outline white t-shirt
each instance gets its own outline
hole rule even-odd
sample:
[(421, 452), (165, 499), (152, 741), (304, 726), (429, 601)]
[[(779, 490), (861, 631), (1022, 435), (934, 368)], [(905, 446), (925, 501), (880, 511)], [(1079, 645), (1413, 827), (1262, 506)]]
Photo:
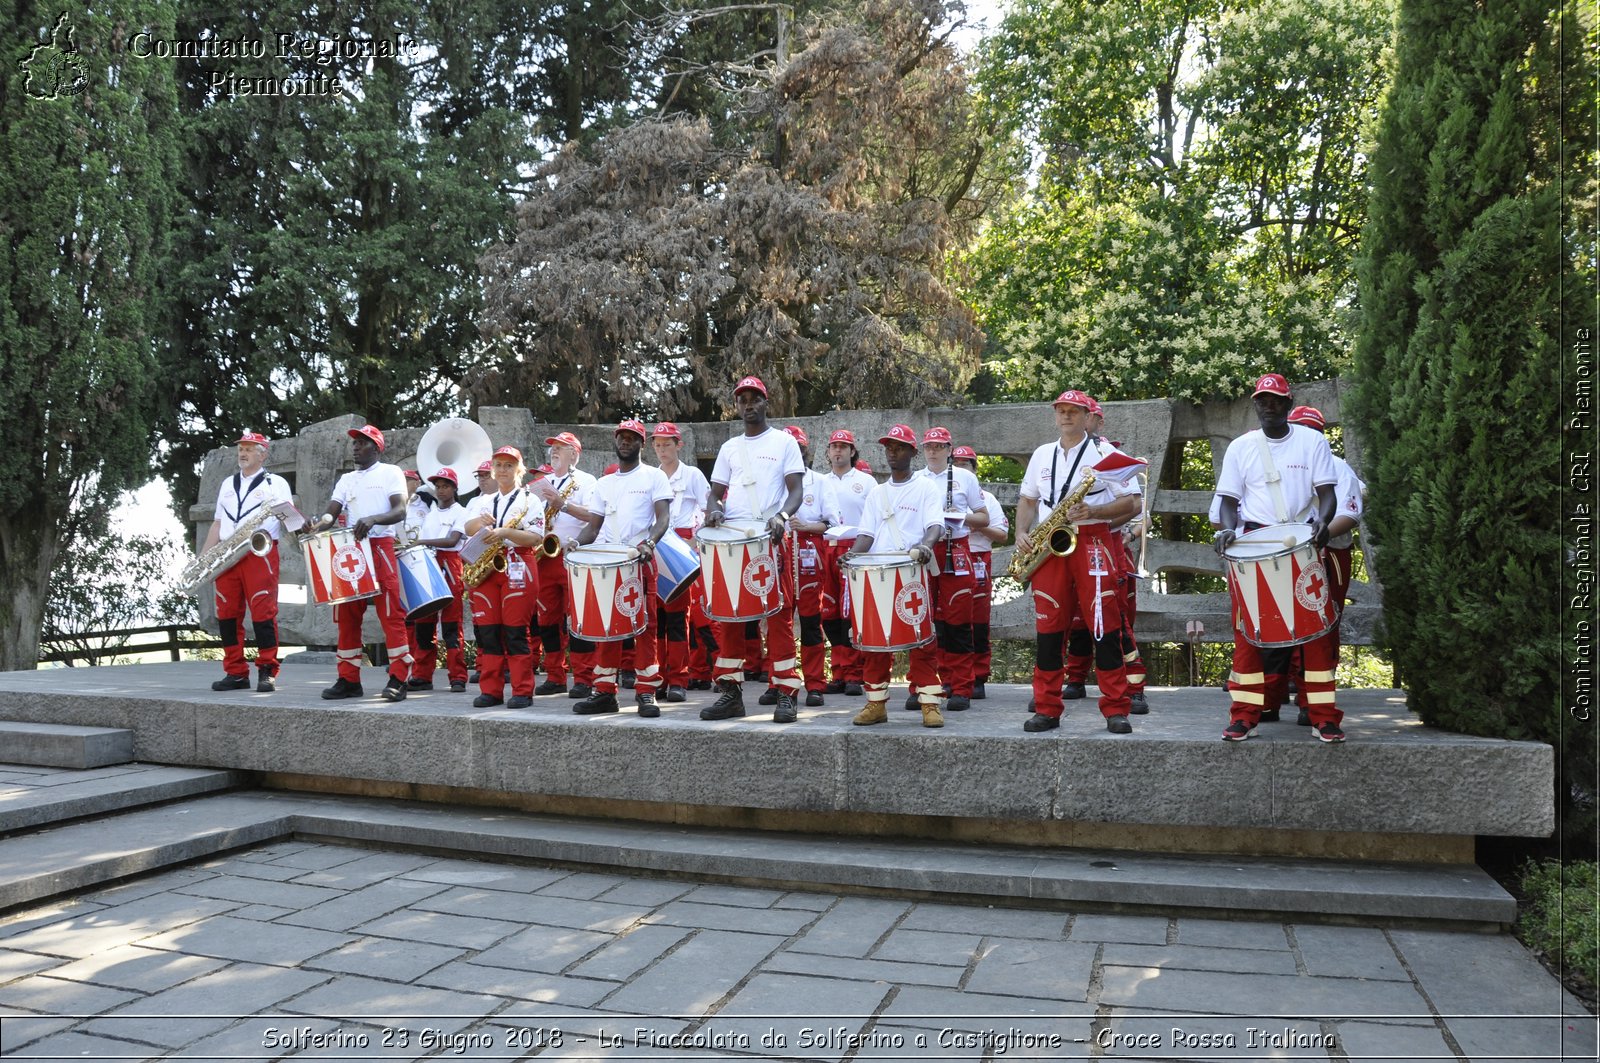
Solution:
[(698, 528), (703, 522), (704, 511), (709, 497), (709, 483), (698, 467), (680, 461), (673, 474), (667, 477), (673, 493), (673, 501), (669, 517), (669, 528), (675, 529), (686, 528), (691, 529)]
[(860, 535), (874, 537), (869, 554), (905, 552), (922, 543), (927, 528), (943, 526), (943, 495), (929, 478), (913, 474), (905, 484), (897, 484), (892, 479), (875, 487), (864, 503)]
[(411, 499), (407, 502), (406, 513), (403, 523), (407, 530), (407, 538), (414, 540), (423, 537), (422, 531), (428, 514), (434, 507), (419, 493), (413, 495)]
[[(975, 475), (966, 469), (947, 465), (945, 470), (937, 473), (925, 467), (917, 474), (932, 480), (939, 494), (942, 513), (946, 502), (950, 502), (950, 511), (968, 513), (983, 509), (982, 488)], [(971, 529), (963, 524), (952, 532), (953, 539), (967, 538)], [(953, 480), (949, 475), (953, 470)]]
[[(347, 527), (353, 527), (360, 519), (380, 516), (391, 509), (390, 497), (394, 496), (405, 497), (405, 482), (403, 472), (398, 465), (376, 462), (365, 470), (357, 469), (342, 475), (334, 488), (332, 500), (341, 504)], [(370, 538), (393, 538), (399, 525), (373, 525), (368, 532)]]
[(837, 499), (828, 477), (807, 469), (802, 478), (802, 504), (793, 516), (808, 522), (822, 521), (833, 527), (843, 523)]
[[(1009, 524), (1003, 508), (994, 495), (985, 490), (982, 494), (985, 510), (989, 517), (988, 530), (1004, 533), (1009, 533)], [(994, 542), (981, 532), (971, 535), (969, 549), (974, 553), (988, 553), (993, 551)]]
[[(431, 506), (422, 522), (420, 538), (427, 539), (445, 539), (453, 531), (462, 532), (465, 538), (464, 527), (470, 515), (468, 509), (458, 503), (452, 503), (449, 507)], [(435, 547), (437, 553), (458, 553), (461, 541), (460, 539), (454, 547)]]
[(528, 532), (542, 537), (545, 533), (544, 526), (544, 504), (539, 498), (517, 486), (508, 493), (499, 491), (481, 493), (472, 500), (466, 514), (468, 520), (481, 516), (489, 519), (493, 527), (504, 527), (511, 521), (521, 515), (521, 519), (516, 530)]
[[(1264, 525), (1303, 521), (1315, 511), (1316, 486), (1337, 484), (1338, 475), (1327, 440), (1321, 433), (1305, 426), (1290, 424), (1288, 434), (1274, 441), (1258, 429), (1234, 439), (1226, 450), (1216, 494), (1238, 500), (1241, 520)], [(1268, 485), (1260, 444), (1264, 439), (1271, 451), (1271, 461), (1279, 476), (1286, 516), (1279, 520), (1273, 494)]]
[(853, 467), (842, 476), (830, 472), (824, 477), (833, 489), (840, 512), (841, 524), (859, 528), (863, 506), (867, 497), (878, 485), (874, 477)]
[(787, 499), (785, 477), (791, 473), (804, 473), (806, 469), (798, 444), (787, 432), (769, 427), (761, 436), (750, 437), (741, 433), (726, 441), (719, 450), (711, 478), (711, 483), (725, 486), (724, 519), (764, 521), (780, 512)]
[[(584, 505), (582, 500), (593, 487), (596, 481), (592, 475), (574, 468), (567, 475), (558, 477), (549, 473), (545, 478), (559, 495), (574, 479), (577, 485), (567, 497), (567, 502)], [(580, 530), (585, 526), (585, 522), (564, 510), (556, 514), (550, 530), (564, 543), (577, 536)], [(541, 501), (541, 521), (547, 505)]]
[[(280, 502), (291, 502), (291, 495), (287, 481), (280, 476), (260, 470), (254, 477), (245, 478), (237, 471), (225, 480), (219, 489), (215, 515), (220, 541), (232, 535), (240, 523), (254, 516), (261, 507)], [(277, 517), (268, 517), (260, 527), (277, 541), (282, 534), (282, 523)]]
[(654, 504), (658, 501), (673, 501), (673, 490), (666, 476), (659, 468), (641, 464), (629, 472), (617, 472), (601, 477), (578, 504), (605, 515), (595, 540), (596, 544), (613, 544), (636, 545), (646, 537), (654, 521)]
[[(1039, 521), (1044, 520), (1054, 508), (1054, 502), (1072, 493), (1082, 480), (1085, 471), (1117, 451), (1106, 440), (1086, 435), (1085, 440), (1070, 449), (1063, 448), (1058, 440), (1038, 447), (1030, 458), (1020, 489), (1021, 497), (1039, 501)], [(1090, 505), (1104, 505), (1126, 496), (1141, 494), (1141, 489), (1136, 476), (1120, 484), (1098, 479), (1095, 487), (1083, 500)], [(1079, 522), (1083, 524), (1103, 524), (1108, 522), (1102, 519)]]

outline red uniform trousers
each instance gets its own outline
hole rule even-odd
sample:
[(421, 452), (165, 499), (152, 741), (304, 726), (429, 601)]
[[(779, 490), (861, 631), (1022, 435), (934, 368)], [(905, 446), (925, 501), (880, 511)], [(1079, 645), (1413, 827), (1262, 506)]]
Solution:
[(416, 623), (417, 641), (414, 651), (413, 677), (431, 683), (436, 670), (438, 656), (434, 630), (441, 628), (446, 650), (447, 675), (450, 681), (465, 683), (468, 675), (461, 635), (463, 583), (462, 578), (463, 563), (458, 551), (436, 551), (436, 557), (452, 595), (450, 602), (437, 614)]
[(854, 537), (827, 543), (821, 613), (822, 624), (831, 647), (831, 674), (834, 681), (864, 682), (864, 663), (862, 652), (853, 645), (851, 633), (844, 573), (840, 563), (844, 555), (856, 543)]
[[(1341, 619), (1351, 579), (1351, 564), (1352, 546), (1340, 547), (1326, 547), (1320, 553), (1329, 584), (1330, 599), (1338, 605)], [(1290, 673), (1298, 690), (1296, 701), (1299, 707), (1309, 712), (1309, 706), (1306, 696), (1304, 655), (1301, 647), (1295, 647), (1291, 656)], [(1341, 645), (1340, 624), (1337, 620), (1326, 637), (1330, 638), (1335, 670), (1339, 660)], [(1286, 691), (1279, 694), (1280, 701), (1286, 695)]]
[(279, 556), (278, 544), (275, 540), (268, 553), (262, 556), (247, 552), (241, 559), (217, 577), (215, 585), (215, 607), (223, 649), (225, 674), (247, 678), (249, 667), (244, 655), (240, 625), (247, 610), (250, 614), (257, 646), (257, 667), (262, 676), (276, 676), (279, 666), (277, 633)]
[[(938, 706), (940, 700), (939, 676), (937, 670), (937, 656), (932, 644), (909, 651), (909, 681), (918, 691), (919, 703)], [(894, 652), (858, 651), (862, 661), (864, 685), (868, 703), (888, 701), (890, 674), (894, 656)]]
[(990, 674), (992, 659), (992, 646), (990, 636), (990, 626), (992, 615), (992, 551), (975, 551), (971, 552), (974, 580), (973, 605), (973, 672), (975, 681), (986, 681)]
[[(974, 663), (973, 642), (974, 575), (966, 538), (959, 538), (947, 543), (940, 541), (934, 545), (935, 564), (930, 575), (930, 593), (933, 599), (936, 636), (934, 651), (939, 678), (946, 694), (970, 698), (974, 681)], [(911, 679), (911, 691), (921, 693), (920, 684)], [(951, 561), (946, 565), (946, 550)]]
[[(789, 567), (788, 543), (780, 543), (775, 547), (773, 558), (777, 571), (782, 605), (778, 612), (758, 623), (764, 635), (769, 661), (769, 682), (771, 686), (785, 688), (792, 694), (799, 693), (803, 684), (797, 669), (794, 627), (794, 596)], [(723, 622), (715, 620), (714, 627), (717, 649), (715, 680), (736, 683), (742, 682), (748, 656), (758, 662), (762, 661), (762, 637), (758, 635), (747, 642), (746, 621)]]
[[(471, 590), (470, 601), (478, 645), (479, 690), (483, 694), (498, 698), (504, 695), (506, 670), (509, 670), (512, 694), (531, 697), (534, 686), (534, 676), (528, 636), (529, 623), (536, 611), (539, 586), (539, 570), (537, 566), (537, 548), (514, 548), (508, 551), (506, 572), (492, 571), (487, 579)], [(520, 558), (524, 574), (520, 583), (513, 582), (511, 569)]]
[(375, 604), (384, 635), (389, 659), (388, 669), (390, 677), (404, 684), (409, 677), (412, 655), (406, 632), (405, 613), (399, 594), (399, 577), (393, 537), (368, 537), (380, 592), (376, 598), (343, 603), (334, 606), (334, 616), (338, 630), (338, 676), (352, 683), (359, 683), (363, 641), (362, 622), (369, 602)]
[[(671, 603), (663, 603), (658, 600), (654, 603), (657, 618), (658, 648), (660, 660), (662, 686), (686, 687), (689, 679), (689, 621), (696, 587), (692, 585), (689, 590), (681, 591)], [(692, 540), (693, 528), (679, 528), (674, 531), (681, 539)]]
[(1066, 637), (1074, 610), (1087, 618), (1093, 647), (1096, 681), (1100, 691), (1099, 707), (1103, 716), (1128, 715), (1130, 706), (1121, 637), (1123, 623), (1121, 597), (1117, 588), (1119, 536), (1104, 524), (1086, 524), (1077, 528), (1077, 548), (1065, 558), (1049, 556), (1031, 578), (1036, 620), (1036, 660), (1033, 685), (1036, 713), (1059, 717), (1063, 710), (1061, 691), (1065, 667), (1064, 654)]
[(586, 640), (570, 636), (566, 627), (569, 586), (563, 558), (559, 556), (541, 557), (538, 564), (539, 588), (537, 606), (537, 622), (544, 654), (545, 675), (549, 681), (565, 685), (568, 677), (568, 655), (570, 655), (570, 669), (574, 683), (592, 687), (595, 667), (595, 644)]
[(656, 589), (656, 568), (653, 559), (640, 564), (639, 577), (643, 586), (643, 604), (645, 619), (641, 633), (630, 639), (595, 643), (597, 662), (593, 690), (597, 693), (617, 693), (619, 670), (627, 659), (627, 666), (635, 672), (635, 690), (639, 693), (654, 693), (660, 684), (661, 672), (658, 661), (656, 632), (658, 605)]
[(713, 677), (717, 645), (711, 620), (705, 616), (702, 584), (698, 583), (686, 596), (690, 599), (688, 619), (689, 634), (687, 676), (691, 682), (710, 682)]
[(827, 658), (822, 617), (823, 594), (827, 576), (827, 544), (823, 535), (815, 533), (795, 533), (799, 587), (797, 609), (800, 631), (800, 660), (805, 690), (821, 692), (826, 685), (826, 668)]
[[(1133, 630), (1136, 613), (1137, 591), (1136, 563), (1126, 541), (1122, 539), (1121, 570), (1117, 583), (1124, 621), (1121, 638), (1125, 671), (1130, 694), (1142, 693), (1146, 682), (1146, 671)], [(1075, 608), (1067, 642), (1065, 681), (1071, 683), (1085, 683), (1094, 656), (1094, 644), (1087, 625)]]
[[(1337, 709), (1334, 688), (1339, 645), (1336, 625), (1317, 639), (1294, 647), (1261, 648), (1250, 644), (1242, 635), (1245, 618), (1236, 603), (1233, 610), (1234, 646), (1232, 669), (1229, 678), (1230, 718), (1254, 727), (1264, 710), (1280, 710), (1286, 695), (1291, 658), (1298, 652), (1304, 661), (1303, 679), (1300, 684), (1301, 702), (1314, 728), (1328, 722), (1339, 724), (1343, 713)], [(1255, 530), (1263, 525), (1246, 522), (1244, 531)], [(1349, 587), (1347, 574), (1343, 586)]]

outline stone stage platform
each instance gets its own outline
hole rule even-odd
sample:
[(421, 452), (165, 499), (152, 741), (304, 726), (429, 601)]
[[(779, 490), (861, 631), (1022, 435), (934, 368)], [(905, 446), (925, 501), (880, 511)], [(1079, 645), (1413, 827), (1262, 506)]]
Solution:
[(1134, 735), (1107, 734), (1092, 699), (1072, 703), (1059, 731), (1025, 734), (1027, 687), (991, 685), (990, 697), (936, 730), (922, 728), (897, 687), (889, 723), (865, 729), (850, 725), (859, 700), (831, 696), (825, 708), (801, 708), (798, 723), (778, 726), (755, 700), (761, 688), (746, 683), (748, 718), (707, 724), (697, 714), (712, 695), (698, 692), (649, 721), (632, 713), (578, 718), (565, 697), (539, 697), (529, 710), (474, 710), (469, 694), (414, 693), (399, 705), (378, 698), (383, 672), (364, 670), (365, 698), (326, 703), (318, 694), (334, 678), (331, 665), (285, 665), (276, 694), (210, 691), (218, 664), (187, 662), (0, 674), (0, 720), (129, 729), (140, 762), (246, 771), (267, 788), (399, 798), (658, 823), (1171, 853), (1224, 853), (1446, 864), (1471, 863), (1475, 835), (1547, 836), (1553, 828), (1553, 752), (1548, 746), (1450, 735), (1423, 726), (1408, 713), (1400, 691), (1340, 691), (1349, 742), (1325, 746), (1291, 721), (1267, 725), (1248, 743), (1224, 743), (1225, 695), (1213, 688), (1151, 689), (1151, 715), (1134, 718)]

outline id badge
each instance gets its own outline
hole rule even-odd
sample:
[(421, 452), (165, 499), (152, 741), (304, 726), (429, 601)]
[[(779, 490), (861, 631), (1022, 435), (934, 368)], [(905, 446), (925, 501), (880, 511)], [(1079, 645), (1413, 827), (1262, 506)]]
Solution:
[(527, 577), (527, 568), (525, 562), (519, 557), (514, 557), (507, 565), (507, 578), (511, 586), (520, 588), (525, 585)]
[(988, 576), (988, 567), (985, 561), (978, 559), (973, 559), (973, 569), (975, 577), (979, 582), (987, 580)]
[(953, 545), (950, 549), (953, 556), (953, 563), (955, 575), (966, 575), (972, 572), (970, 564), (970, 555), (955, 552)]
[(1089, 548), (1089, 565), (1088, 574), (1094, 576), (1104, 576), (1109, 575), (1106, 565), (1106, 555), (1097, 545)]
[(802, 573), (813, 574), (817, 572), (819, 567), (819, 561), (818, 552), (814, 544), (806, 543), (801, 545), (799, 552), (799, 568)]

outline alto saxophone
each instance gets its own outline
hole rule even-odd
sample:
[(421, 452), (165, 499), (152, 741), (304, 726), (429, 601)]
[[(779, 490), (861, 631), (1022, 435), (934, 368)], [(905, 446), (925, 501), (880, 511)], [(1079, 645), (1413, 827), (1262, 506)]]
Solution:
[(1047, 519), (1033, 529), (1031, 536), (1033, 546), (1030, 552), (1014, 551), (1007, 573), (1011, 577), (1025, 584), (1049, 556), (1066, 557), (1076, 550), (1076, 530), (1066, 516), (1067, 511), (1087, 497), (1097, 481), (1093, 470), (1086, 469), (1082, 481), (1066, 498), (1060, 500)]
[(558, 557), (563, 553), (559, 537), (552, 530), (554, 520), (562, 505), (573, 492), (578, 483), (572, 474), (567, 485), (560, 491), (556, 500), (545, 507), (545, 526), (548, 532), (541, 541), (538, 549), (541, 557)]
[[(485, 551), (477, 560), (465, 566), (462, 571), (462, 581), (467, 588), (475, 588), (489, 578), (492, 572), (503, 573), (507, 570), (509, 547), (502, 542), (495, 545), (494, 549)], [(501, 527), (506, 530), (516, 530), (532, 508), (531, 503)]]

